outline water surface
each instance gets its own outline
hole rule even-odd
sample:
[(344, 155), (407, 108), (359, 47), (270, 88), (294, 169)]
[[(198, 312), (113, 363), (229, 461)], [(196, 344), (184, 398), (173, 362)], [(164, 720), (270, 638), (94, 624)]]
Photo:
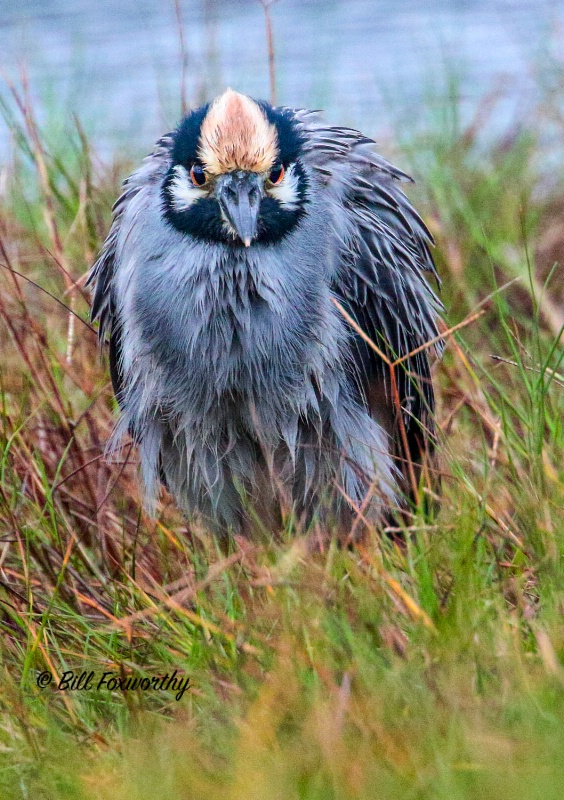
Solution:
[[(385, 135), (393, 118), (417, 118), (433, 86), (444, 80), (445, 64), (455, 65), (462, 77), (464, 107), (469, 115), (482, 95), (503, 85), (507, 100), (500, 106), (501, 124), (509, 121), (516, 110), (524, 114), (534, 99), (535, 87), (530, 68), (545, 47), (563, 47), (564, 4), (555, 0), (329, 0), (281, 0), (271, 9), (275, 33), (279, 101), (287, 105), (325, 108), (329, 119), (358, 126), (373, 135)], [(100, 149), (147, 150), (154, 138), (177, 122), (179, 111), (180, 62), (178, 29), (174, 0), (2, 0), (0, 7), (0, 67), (14, 77), (20, 64), (26, 64), (34, 90), (54, 116), (76, 111)], [(185, 0), (181, 3), (187, 51), (187, 95), (193, 104), (214, 95), (227, 85), (256, 96), (268, 97), (268, 74), (263, 12), (256, 0)], [(7, 130), (0, 131), (0, 154), (6, 152)]]

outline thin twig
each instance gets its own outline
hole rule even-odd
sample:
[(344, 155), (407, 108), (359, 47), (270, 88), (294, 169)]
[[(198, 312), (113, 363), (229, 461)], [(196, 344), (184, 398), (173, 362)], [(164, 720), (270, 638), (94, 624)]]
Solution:
[(274, 39), (270, 9), (277, 0), (259, 0), (264, 12), (266, 33), (268, 52), (269, 70), (270, 92), (270, 101), (273, 105), (277, 105), (276, 79), (275, 60)]
[(543, 370), (525, 365), (521, 365), (517, 362), (494, 354), (490, 354), (490, 357), (494, 360), (505, 363), (512, 366), (521, 367), (526, 370), (540, 375), (543, 374), (548, 374), (557, 385), (564, 387), (564, 376), (548, 367)]
[(61, 306), (66, 312), (75, 317), (87, 328), (94, 333), (96, 333), (95, 329), (84, 319), (71, 308), (50, 292), (32, 279), (8, 265), (0, 262), (0, 267), (5, 269), (17, 276), (28, 282), (45, 294)]
[(181, 115), (185, 116), (189, 108), (187, 97), (186, 79), (187, 75), (188, 53), (185, 40), (183, 19), (182, 14), (181, 4), (180, 0), (174, 0), (180, 49), (181, 71), (181, 84), (180, 88), (181, 100)]

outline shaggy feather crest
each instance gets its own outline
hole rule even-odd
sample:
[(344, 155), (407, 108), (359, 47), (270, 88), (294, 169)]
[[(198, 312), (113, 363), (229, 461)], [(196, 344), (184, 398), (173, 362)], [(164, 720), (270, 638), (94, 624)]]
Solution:
[(253, 100), (228, 88), (211, 106), (202, 124), (199, 156), (209, 174), (216, 176), (238, 169), (259, 172), (268, 172), (277, 158), (277, 136), (275, 127), (268, 123), (263, 111)]

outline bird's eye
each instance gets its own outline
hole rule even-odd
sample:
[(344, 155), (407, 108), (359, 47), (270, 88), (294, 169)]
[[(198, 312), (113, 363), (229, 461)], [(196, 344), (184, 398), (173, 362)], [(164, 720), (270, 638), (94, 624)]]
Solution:
[(192, 181), (195, 185), (200, 187), (204, 185), (207, 181), (207, 177), (205, 172), (202, 166), (198, 164), (194, 164), (190, 170), (190, 177)]
[(284, 166), (280, 162), (274, 165), (269, 174), (269, 180), (271, 184), (276, 185), (280, 183), (283, 180), (285, 172)]

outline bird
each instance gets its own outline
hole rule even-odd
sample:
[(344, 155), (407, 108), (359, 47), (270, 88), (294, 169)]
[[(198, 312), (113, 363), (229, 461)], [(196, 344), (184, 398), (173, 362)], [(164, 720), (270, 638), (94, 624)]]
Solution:
[(382, 521), (388, 509), (405, 505), (425, 461), (435, 449), (434, 404), (431, 363), (442, 347), (437, 323), (444, 309), (432, 284), (439, 286), (429, 230), (401, 188), (411, 178), (376, 152), (374, 140), (351, 128), (327, 125), (321, 112), (277, 106), (228, 89), (212, 101), (187, 113), (175, 130), (158, 139), (153, 151), (124, 183), (124, 191), (114, 205), (112, 226), (87, 279), (92, 292), (91, 320), (99, 322), (99, 342), (109, 342), (109, 366), (120, 415), (109, 444), (110, 451), (129, 434), (138, 449), (145, 507), (153, 515), (163, 485), (189, 519), (199, 519), (220, 537), (234, 532), (250, 536), (257, 518), (268, 525), (289, 517), (301, 523), (347, 524), (360, 513), (367, 520)]

